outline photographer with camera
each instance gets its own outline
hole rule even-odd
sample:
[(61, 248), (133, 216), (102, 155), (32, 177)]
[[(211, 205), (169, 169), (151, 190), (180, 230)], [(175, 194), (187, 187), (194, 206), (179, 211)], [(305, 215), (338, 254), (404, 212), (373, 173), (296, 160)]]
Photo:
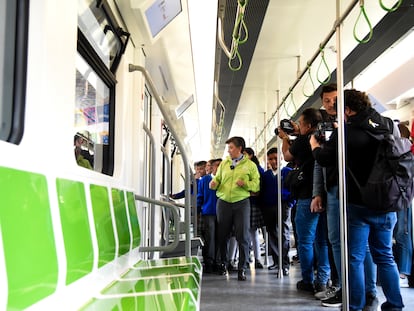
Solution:
[[(326, 206), (327, 225), (329, 242), (331, 243), (334, 263), (334, 268), (331, 264), (331, 271), (336, 272), (336, 277), (332, 275), (332, 286), (324, 292), (316, 293), (315, 297), (322, 300), (322, 305), (328, 307), (338, 307), (342, 305), (341, 281), (341, 255), (340, 232), (339, 202), (338, 197), (338, 177), (337, 158), (335, 157), (331, 163), (322, 167), (318, 162), (326, 164), (321, 153), (316, 159), (314, 170), (312, 209), (317, 211), (321, 206)], [(322, 87), (321, 98), (323, 109), (322, 115), (324, 122), (317, 127), (322, 130), (315, 132), (315, 140), (311, 140), (312, 150), (317, 146), (323, 146), (325, 150), (324, 154), (337, 154), (337, 148), (336, 141), (337, 137), (336, 106), (337, 88), (336, 84), (330, 84)], [(368, 246), (364, 262), (366, 302), (364, 310), (376, 310), (378, 303), (376, 288), (376, 267), (373, 261)], [(321, 199), (326, 197), (326, 203)]]
[[(294, 198), (297, 199), (297, 208), (296, 215), (294, 220), (296, 224), (298, 239), (298, 251), (301, 264), (302, 280), (297, 283), (297, 289), (309, 292), (314, 293), (315, 289), (319, 292), (325, 290), (330, 273), (330, 268), (328, 259), (327, 242), (324, 236), (316, 236), (316, 230), (321, 213), (311, 210), (310, 206), (312, 198), (313, 177), (314, 161), (309, 141), (311, 134), (315, 132), (317, 126), (322, 120), (320, 112), (313, 108), (306, 108), (299, 117), (299, 126), (290, 121), (293, 130), (292, 134), (297, 134), (298, 136), (291, 144), (288, 134), (284, 130), (281, 125), (278, 129), (278, 136), (283, 140), (282, 147), (282, 151), (285, 161), (296, 163), (296, 168), (289, 173), (285, 180), (287, 186), (290, 190)], [(313, 246), (315, 241), (318, 249), (318, 263), (316, 279), (314, 283), (314, 250)]]
[[(366, 275), (376, 269), (373, 264), (367, 266), (366, 261), (370, 249), (375, 262), (378, 266), (378, 272), (384, 294), (387, 301), (381, 305), (381, 310), (402, 310), (403, 304), (399, 286), (399, 273), (392, 254), (392, 234), (396, 219), (395, 212), (380, 213), (369, 209), (363, 201), (355, 180), (348, 175), (346, 180), (347, 194), (348, 247), (349, 253), (349, 284), (350, 310), (377, 310), (378, 300), (376, 296), (375, 278), (371, 278)], [(385, 123), (383, 118), (373, 109), (367, 95), (362, 92), (353, 89), (344, 91), (346, 139), (346, 154), (348, 171), (353, 171), (360, 184), (365, 184), (372, 169), (379, 145), (378, 141), (368, 133), (368, 128), (374, 135), (386, 132), (392, 132)], [(325, 167), (337, 167), (337, 135), (335, 131), (329, 142), (322, 147), (315, 138), (311, 137), (310, 143), (316, 160)], [(337, 298), (341, 297), (341, 293), (337, 292)], [(337, 193), (332, 193), (337, 199)], [(330, 204), (328, 196), (328, 209)], [(372, 288), (375, 292), (370, 292)]]

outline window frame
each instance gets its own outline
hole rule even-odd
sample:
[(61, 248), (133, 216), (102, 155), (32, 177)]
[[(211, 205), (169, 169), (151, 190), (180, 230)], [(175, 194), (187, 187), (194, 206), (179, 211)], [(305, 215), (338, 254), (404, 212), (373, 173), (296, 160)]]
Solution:
[(117, 54), (110, 68), (111, 72), (115, 73), (119, 65), (121, 58), (125, 51), (130, 38), (130, 34), (122, 29), (116, 21), (116, 19), (109, 5), (106, 0), (96, 0), (96, 7), (102, 9), (106, 18), (110, 24), (115, 36), (120, 44), (120, 49)]
[(15, 28), (13, 49), (14, 57), (13, 82), (12, 100), (11, 105), (12, 113), (11, 111), (10, 126), (5, 141), (18, 145), (21, 141), (24, 133), (24, 129), (26, 98), (28, 51), (29, 19), (29, 0), (21, 0), (16, 2), (15, 21)]
[(112, 29), (114, 29), (114, 35), (120, 42), (121, 49), (118, 51), (117, 55), (110, 68), (104, 63), (79, 27), (77, 32), (78, 36), (77, 51), (84, 59), (98, 76), (105, 84), (109, 89), (109, 138), (108, 145), (104, 145), (104, 149), (101, 173), (112, 176), (114, 172), (114, 156), (115, 142), (114, 138), (115, 134), (115, 112), (116, 84), (117, 82), (115, 74), (116, 70), (118, 67), (122, 56), (125, 51), (127, 44), (129, 40), (130, 34), (122, 30), (116, 22), (115, 18), (106, 0), (96, 0), (96, 7), (102, 9)]
[(111, 72), (101, 59), (82, 32), (78, 27), (78, 39), (77, 50), (92, 69), (105, 84), (109, 89), (109, 139), (107, 147), (103, 154), (102, 169), (101, 173), (112, 176), (114, 169), (114, 146), (115, 124), (115, 103), (116, 83), (117, 83), (115, 75)]

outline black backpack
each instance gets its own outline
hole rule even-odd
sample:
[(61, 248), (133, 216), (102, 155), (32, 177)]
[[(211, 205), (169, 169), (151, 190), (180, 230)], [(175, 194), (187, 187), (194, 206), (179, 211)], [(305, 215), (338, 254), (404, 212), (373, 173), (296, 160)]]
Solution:
[[(392, 133), (384, 134), (374, 134), (369, 131), (365, 131), (372, 137), (379, 141), (379, 145), (371, 172), (365, 185), (361, 185), (349, 168), (348, 170), (351, 176), (360, 190), (361, 196), (363, 201), (368, 208), (382, 213), (394, 211), (399, 211), (410, 206), (414, 196), (414, 157), (411, 151), (411, 142), (406, 138), (398, 137)], [(390, 129), (394, 128), (393, 120), (385, 118), (390, 125)]]

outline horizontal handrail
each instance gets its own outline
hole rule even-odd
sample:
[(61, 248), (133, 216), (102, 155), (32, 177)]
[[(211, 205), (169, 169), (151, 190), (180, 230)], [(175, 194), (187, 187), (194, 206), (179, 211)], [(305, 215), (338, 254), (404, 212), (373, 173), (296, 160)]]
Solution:
[(179, 242), (180, 224), (180, 220), (178, 208), (174, 205), (168, 202), (161, 201), (149, 198), (135, 194), (135, 200), (141, 201), (155, 205), (161, 206), (163, 207), (170, 208), (172, 211), (174, 219), (174, 226), (175, 226), (173, 242), (165, 246), (156, 246), (140, 247), (138, 251), (145, 252), (151, 252), (160, 251), (169, 252), (173, 250), (177, 247)]

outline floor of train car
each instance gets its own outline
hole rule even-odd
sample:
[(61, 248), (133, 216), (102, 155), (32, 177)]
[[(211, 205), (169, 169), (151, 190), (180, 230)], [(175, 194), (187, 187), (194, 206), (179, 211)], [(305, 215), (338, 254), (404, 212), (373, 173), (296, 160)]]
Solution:
[[(293, 263), (290, 268), (290, 275), (282, 278), (277, 278), (276, 273), (267, 269), (252, 269), (247, 271), (247, 281), (243, 282), (237, 280), (237, 272), (231, 272), (227, 277), (214, 274), (209, 274), (203, 273), (201, 289), (201, 311), (248, 311), (253, 310), (257, 311), (278, 310), (312, 311), (323, 310), (341, 310), (341, 308), (331, 308), (323, 307), (320, 301), (316, 299), (310, 294), (303, 292), (299, 292), (296, 288), (296, 284), (301, 278), (300, 267), (300, 263)], [(405, 310), (414, 310), (414, 288), (402, 288), (401, 290), (405, 306)], [(380, 304), (385, 301), (384, 295), (380, 286), (378, 286), (378, 297)]]

